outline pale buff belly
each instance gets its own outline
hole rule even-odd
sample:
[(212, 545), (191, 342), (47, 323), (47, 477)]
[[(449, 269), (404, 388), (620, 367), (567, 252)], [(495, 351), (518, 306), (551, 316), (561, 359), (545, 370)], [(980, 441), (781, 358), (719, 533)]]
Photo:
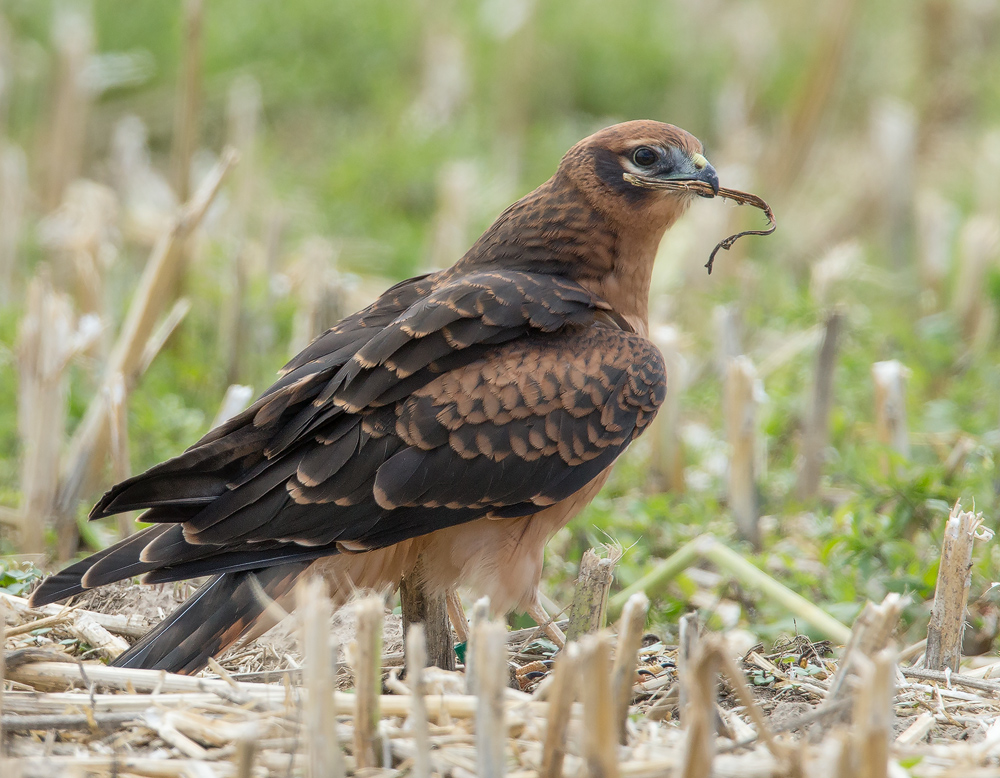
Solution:
[(326, 579), (336, 601), (343, 602), (357, 589), (396, 590), (402, 578), (412, 571), (419, 554), (423, 554), (425, 582), (432, 591), (440, 593), (459, 586), (467, 587), (478, 596), (488, 596), (495, 612), (523, 610), (536, 603), (538, 585), (542, 571), (544, 546), (548, 540), (582, 510), (604, 485), (610, 472), (609, 467), (582, 489), (569, 497), (530, 516), (512, 519), (481, 519), (445, 529), (382, 549), (360, 553), (343, 554), (319, 560), (311, 568)]

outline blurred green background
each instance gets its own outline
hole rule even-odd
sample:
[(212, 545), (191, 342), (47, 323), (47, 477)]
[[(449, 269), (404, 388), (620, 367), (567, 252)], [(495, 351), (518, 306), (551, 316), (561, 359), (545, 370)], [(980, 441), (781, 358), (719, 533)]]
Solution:
[[(648, 117), (680, 125), (701, 138), (725, 185), (755, 191), (773, 206), (780, 226), (774, 237), (743, 239), (708, 278), (702, 266), (714, 244), (735, 230), (759, 226), (759, 213), (701, 200), (663, 243), (651, 304), (653, 318), (685, 367), (674, 384), (683, 481), (663, 472), (653, 451), (664, 439), (639, 441), (596, 503), (550, 544), (547, 591), (565, 605), (582, 549), (610, 538), (628, 548), (617, 575), (627, 585), (691, 537), (708, 530), (738, 545), (726, 497), (726, 445), (720, 360), (732, 352), (750, 355), (760, 379), (756, 448), (763, 549), (751, 557), (774, 576), (848, 622), (865, 600), (893, 591), (912, 593), (905, 621), (915, 640), (926, 621), (943, 521), (957, 498), (996, 519), (1000, 438), (1000, 259), (1000, 3), (989, 0), (858, 0), (716, 2), (468, 0), (411, 3), (205, 0), (198, 37), (191, 39), (183, 2), (98, 0), (90, 4), (5, 0), (0, 6), (0, 135), (6, 155), (0, 204), (24, 215), (0, 224), (14, 247), (0, 263), (0, 504), (7, 506), (3, 549), (13, 566), (24, 560), (13, 527), (22, 501), (24, 434), (18, 427), (18, 333), (30, 278), (43, 274), (70, 296), (75, 314), (94, 309), (105, 332), (69, 369), (67, 441), (99, 388), (103, 366), (155, 237), (162, 232), (178, 202), (178, 110), (184, 65), (198, 62), (191, 181), (199, 181), (227, 142), (238, 147), (243, 159), (196, 243), (182, 288), (193, 307), (128, 398), (129, 469), (135, 473), (182, 450), (208, 428), (230, 383), (265, 389), (277, 368), (314, 334), (400, 278), (452, 263), (506, 205), (552, 175), (562, 153), (583, 136), (616, 121)], [(668, 633), (676, 615), (695, 605), (724, 627), (743, 627), (764, 638), (805, 626), (730, 579), (683, 575), (656, 598), (655, 618)], [(829, 448), (818, 495), (799, 495), (801, 443), (824, 321), (834, 309), (845, 317), (834, 381)], [(70, 179), (99, 182), (114, 206), (97, 244), (98, 300), (86, 300), (59, 232)], [(905, 365), (908, 452), (890, 454), (876, 435), (872, 363), (896, 359)], [(991, 648), (998, 616), (990, 589), (1000, 553), (991, 542), (977, 546), (972, 613), (979, 651)], [(79, 502), (79, 517), (112, 478), (110, 465)], [(115, 528), (85, 529), (82, 546), (107, 543)], [(52, 177), (55, 157), (71, 175)]]

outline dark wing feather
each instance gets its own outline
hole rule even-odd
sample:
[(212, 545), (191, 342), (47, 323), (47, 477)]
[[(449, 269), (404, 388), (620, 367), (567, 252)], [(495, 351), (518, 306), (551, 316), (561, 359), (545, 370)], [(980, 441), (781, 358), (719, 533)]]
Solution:
[(152, 566), (139, 562), (139, 554), (146, 545), (170, 528), (166, 526), (153, 526), (132, 535), (103, 550), (65, 568), (61, 571), (46, 578), (30, 595), (30, 605), (35, 607), (54, 602), (82, 593), (89, 587), (83, 584), (82, 578), (93, 568), (103, 563), (109, 564), (116, 572), (116, 576), (105, 583), (107, 583), (147, 572)]

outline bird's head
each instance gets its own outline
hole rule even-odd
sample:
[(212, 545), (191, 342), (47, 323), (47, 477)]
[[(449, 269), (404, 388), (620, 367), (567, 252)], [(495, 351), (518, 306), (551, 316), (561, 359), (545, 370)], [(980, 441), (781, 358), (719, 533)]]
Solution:
[(636, 120), (608, 127), (580, 141), (563, 157), (558, 174), (567, 177), (597, 211), (623, 226), (662, 233), (683, 213), (695, 193), (681, 189), (660, 188), (657, 183), (698, 181), (709, 185), (713, 193), (718, 193), (719, 177), (704, 155), (702, 143), (691, 134), (673, 125), (647, 120)]
[(613, 125), (582, 140), (565, 154), (554, 176), (505, 210), (461, 260), (448, 272), (462, 273), (474, 267), (503, 265), (539, 272), (559, 272), (591, 289), (638, 330), (645, 331), (650, 283), (657, 247), (664, 232), (681, 216), (697, 193), (710, 197), (719, 191), (719, 176), (704, 156), (701, 141), (675, 125), (640, 120)]

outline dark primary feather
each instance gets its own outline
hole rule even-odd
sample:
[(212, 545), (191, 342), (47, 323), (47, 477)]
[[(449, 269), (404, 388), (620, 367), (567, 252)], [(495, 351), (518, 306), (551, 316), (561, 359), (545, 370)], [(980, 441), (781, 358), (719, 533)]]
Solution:
[[(38, 589), (32, 595), (32, 601), (41, 604), (58, 601), (83, 592), (88, 588), (146, 573), (150, 567), (138, 561), (138, 557), (143, 547), (169, 528), (155, 525), (130, 536), (109, 547), (46, 578)], [(107, 580), (98, 580), (92, 584), (83, 582), (84, 577), (90, 575), (93, 570), (100, 568), (106, 562), (115, 575)]]

